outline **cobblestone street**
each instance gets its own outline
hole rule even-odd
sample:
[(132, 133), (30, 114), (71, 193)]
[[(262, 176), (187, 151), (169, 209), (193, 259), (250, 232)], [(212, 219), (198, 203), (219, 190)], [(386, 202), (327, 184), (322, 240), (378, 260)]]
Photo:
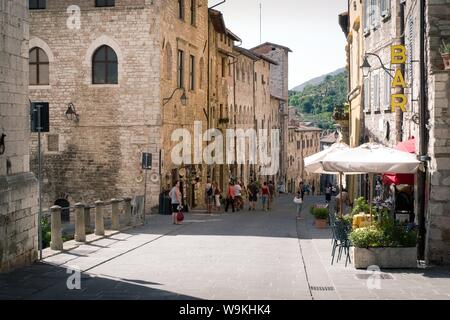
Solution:
[[(345, 267), (343, 262), (331, 266), (331, 255), (330, 230), (318, 230), (312, 226), (313, 219), (308, 213), (310, 204), (323, 199), (308, 197), (302, 212), (306, 220), (296, 220), (294, 207), (289, 196), (277, 198), (273, 212), (245, 212), (211, 215), (190, 213), (184, 225), (175, 227), (168, 216), (153, 216), (148, 219), (148, 225), (86, 244), (69, 251), (46, 258), (43, 262), (5, 274), (0, 275), (0, 299), (258, 299), (296, 299), (450, 299), (450, 270), (438, 268), (411, 270), (391, 270), (383, 274), (379, 289), (369, 289), (367, 285), (367, 273), (349, 266)], [(67, 290), (67, 267), (82, 269), (81, 290)]]

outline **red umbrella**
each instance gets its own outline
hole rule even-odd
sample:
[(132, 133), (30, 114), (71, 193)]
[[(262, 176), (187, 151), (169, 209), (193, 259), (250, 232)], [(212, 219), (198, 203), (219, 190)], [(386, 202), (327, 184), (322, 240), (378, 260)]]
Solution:
[[(406, 184), (407, 185), (414, 185), (415, 183), (415, 178), (413, 174), (387, 174), (383, 175), (383, 183), (387, 185), (395, 184), (396, 185)], [(411, 153), (415, 153), (416, 149), (416, 140), (417, 139), (413, 138), (409, 140), (404, 142), (399, 143), (395, 148), (395, 149)]]

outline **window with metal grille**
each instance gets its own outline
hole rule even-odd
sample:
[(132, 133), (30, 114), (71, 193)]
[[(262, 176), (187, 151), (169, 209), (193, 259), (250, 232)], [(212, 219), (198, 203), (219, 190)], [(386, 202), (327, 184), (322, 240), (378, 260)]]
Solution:
[(47, 54), (40, 48), (36, 47), (30, 50), (29, 57), (29, 85), (49, 85), (49, 62)]
[(118, 84), (118, 61), (117, 56), (115, 52), (111, 47), (105, 45), (98, 48), (95, 52), (93, 56), (92, 69), (92, 78), (93, 84)]

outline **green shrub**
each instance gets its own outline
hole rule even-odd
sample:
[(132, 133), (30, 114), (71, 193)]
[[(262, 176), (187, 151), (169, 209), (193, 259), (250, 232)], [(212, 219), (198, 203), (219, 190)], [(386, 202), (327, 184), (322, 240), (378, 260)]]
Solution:
[(313, 211), (313, 216), (317, 219), (321, 220), (329, 218), (328, 217), (328, 209), (326, 208), (314, 208)]
[(390, 247), (415, 247), (417, 242), (417, 232), (402, 225), (396, 225), (394, 220), (387, 213), (383, 213), (378, 221), (371, 226), (354, 230), (350, 235), (350, 239), (356, 247), (365, 248)]
[(352, 215), (356, 215), (362, 212), (368, 213), (369, 211), (369, 207), (368, 203), (364, 197), (359, 197), (361, 198), (356, 199), (354, 203), (354, 206), (352, 211)]

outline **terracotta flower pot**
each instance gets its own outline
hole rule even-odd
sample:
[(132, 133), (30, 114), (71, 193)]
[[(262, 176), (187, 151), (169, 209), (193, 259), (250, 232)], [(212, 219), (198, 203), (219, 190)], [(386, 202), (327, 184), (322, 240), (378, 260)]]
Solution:
[(444, 69), (446, 70), (450, 70), (450, 53), (444, 53), (442, 54), (441, 54), (444, 64)]
[(327, 228), (328, 224), (328, 221), (325, 219), (316, 219), (315, 222), (315, 227), (319, 229), (323, 229)]

